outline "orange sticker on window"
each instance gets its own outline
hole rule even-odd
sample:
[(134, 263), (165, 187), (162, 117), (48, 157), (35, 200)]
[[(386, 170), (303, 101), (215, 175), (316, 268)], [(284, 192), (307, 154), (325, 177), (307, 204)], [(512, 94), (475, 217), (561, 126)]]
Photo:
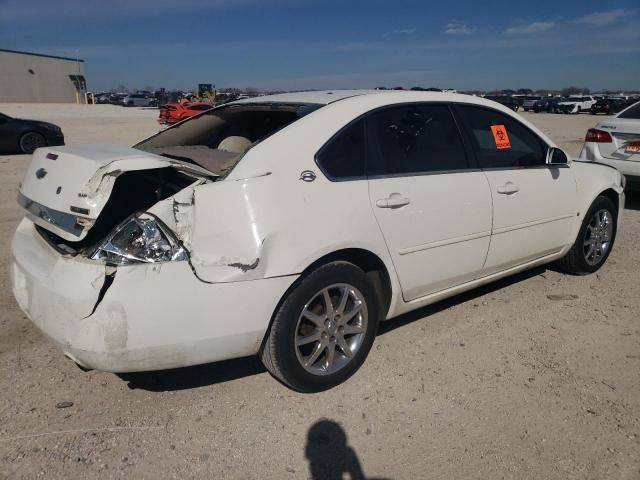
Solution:
[(491, 129), (496, 146), (497, 149), (507, 149), (511, 148), (510, 140), (504, 125), (492, 125)]

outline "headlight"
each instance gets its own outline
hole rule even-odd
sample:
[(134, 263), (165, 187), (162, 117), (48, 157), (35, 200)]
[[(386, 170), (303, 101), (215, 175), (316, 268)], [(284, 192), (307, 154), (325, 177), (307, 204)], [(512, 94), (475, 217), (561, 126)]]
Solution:
[(183, 260), (187, 260), (187, 253), (170, 232), (153, 217), (147, 214), (134, 214), (114, 229), (96, 250), (90, 255), (90, 259), (103, 260), (110, 264), (127, 265), (141, 263), (158, 263)]

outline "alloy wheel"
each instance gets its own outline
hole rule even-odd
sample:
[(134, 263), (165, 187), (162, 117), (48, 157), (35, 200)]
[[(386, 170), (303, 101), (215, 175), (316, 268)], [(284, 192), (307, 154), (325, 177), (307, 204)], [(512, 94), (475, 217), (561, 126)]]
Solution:
[(359, 350), (363, 343), (368, 324), (368, 314), (366, 302), (362, 293), (352, 285), (341, 283), (330, 285), (315, 293), (304, 306), (298, 319), (295, 331), (295, 347), (297, 359), (305, 370), (315, 375), (327, 375), (335, 373), (349, 364)]
[(583, 242), (583, 252), (585, 260), (589, 266), (593, 266), (599, 264), (606, 256), (611, 245), (611, 241), (613, 234), (613, 225), (610, 212), (604, 208), (594, 213), (586, 227)]
[(46, 146), (46, 142), (43, 136), (37, 133), (26, 133), (20, 141), (20, 146), (24, 153), (32, 153), (38, 148)]

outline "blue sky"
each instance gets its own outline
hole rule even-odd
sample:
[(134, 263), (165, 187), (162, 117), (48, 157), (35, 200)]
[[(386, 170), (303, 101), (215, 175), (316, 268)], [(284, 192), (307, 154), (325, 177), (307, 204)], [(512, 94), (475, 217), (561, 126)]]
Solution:
[(456, 0), (433, 2), (414, 0), (371, 0), (367, 1), (331, 0), (110, 0), (0, 0), (0, 48), (30, 51), (84, 58), (89, 89), (107, 89), (122, 84), (132, 89), (146, 86), (193, 89), (197, 83), (211, 82), (220, 87), (256, 87), (262, 89), (359, 88), (380, 86), (433, 86), (462, 89), (534, 88), (559, 88), (571, 85), (625, 90), (640, 89), (640, 0), (607, 2), (584, 0), (527, 2)]

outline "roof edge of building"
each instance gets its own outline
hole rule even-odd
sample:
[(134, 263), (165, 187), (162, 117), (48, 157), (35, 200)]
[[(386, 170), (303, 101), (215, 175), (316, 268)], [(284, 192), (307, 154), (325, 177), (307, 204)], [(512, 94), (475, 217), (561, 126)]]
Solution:
[(76, 62), (81, 62), (85, 63), (83, 59), (72, 58), (45, 54), (21, 51), (6, 49), (0, 49), (0, 52), (28, 55), (47, 58), (57, 59)]

